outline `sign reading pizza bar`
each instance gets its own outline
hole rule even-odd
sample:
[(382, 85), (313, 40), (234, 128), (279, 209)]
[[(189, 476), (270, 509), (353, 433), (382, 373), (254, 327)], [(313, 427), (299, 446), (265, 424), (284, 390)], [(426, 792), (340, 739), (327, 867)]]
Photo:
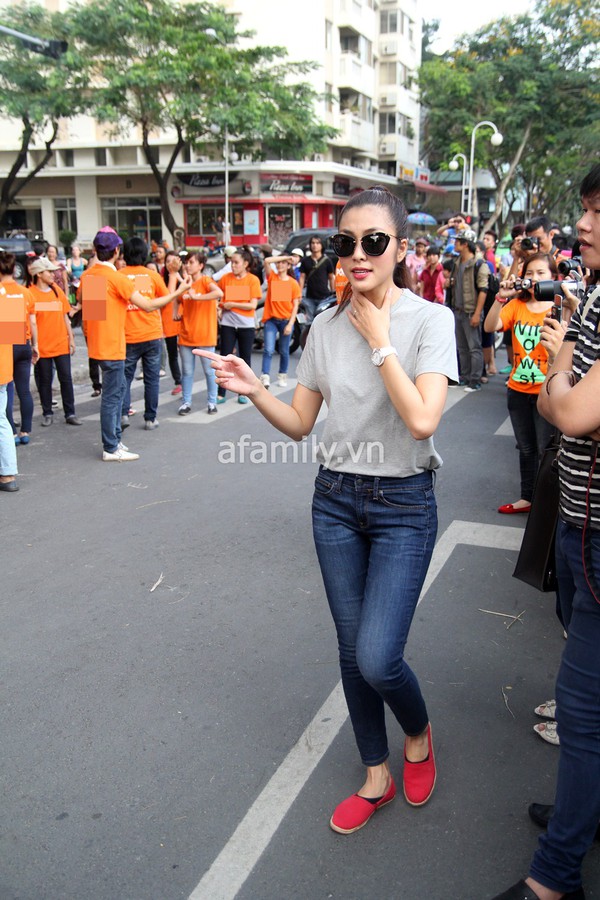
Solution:
[(313, 189), (313, 179), (311, 175), (303, 174), (299, 174), (295, 175), (287, 173), (280, 174), (261, 174), (260, 179), (260, 192), (285, 193), (293, 194), (304, 193), (311, 193)]

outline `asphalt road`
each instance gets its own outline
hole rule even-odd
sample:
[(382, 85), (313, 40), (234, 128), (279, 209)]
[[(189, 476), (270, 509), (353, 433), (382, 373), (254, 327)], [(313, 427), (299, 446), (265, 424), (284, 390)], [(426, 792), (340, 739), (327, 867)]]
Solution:
[[(423, 685), (431, 717), (439, 778), (432, 801), (420, 810), (408, 807), (400, 795), (359, 833), (341, 837), (327, 827), (333, 807), (361, 784), (361, 769), (340, 694), (335, 640), (312, 544), (309, 501), (316, 467), (309, 459), (264, 461), (278, 436), (254, 409), (229, 400), (213, 418), (206, 415), (203, 378), (198, 372), (193, 415), (179, 419), (169, 377), (161, 381), (160, 429), (145, 433), (138, 412), (124, 438), (142, 457), (132, 464), (102, 464), (98, 408), (85, 381), (76, 387), (81, 428), (66, 428), (57, 409), (54, 426), (41, 430), (37, 405), (31, 445), (18, 448), (21, 492), (2, 496), (4, 527), (0, 639), (1, 723), (0, 900), (270, 900), (487, 900), (524, 875), (539, 833), (525, 812), (529, 801), (551, 802), (559, 752), (535, 736), (533, 707), (554, 696), (553, 684), (563, 643), (551, 595), (542, 595), (511, 578), (524, 521), (497, 515), (497, 505), (518, 498), (518, 463), (500, 376), (473, 396), (454, 388), (435, 443), (446, 462), (438, 477), (439, 539), (430, 576), (414, 622), (407, 654)], [(585, 863), (586, 897), (600, 898), (600, 859), (596, 844)], [(392, 770), (401, 779), (402, 737), (391, 720)], [(142, 385), (134, 384), (134, 406), (141, 410)], [(243, 464), (237, 439), (246, 434)]]

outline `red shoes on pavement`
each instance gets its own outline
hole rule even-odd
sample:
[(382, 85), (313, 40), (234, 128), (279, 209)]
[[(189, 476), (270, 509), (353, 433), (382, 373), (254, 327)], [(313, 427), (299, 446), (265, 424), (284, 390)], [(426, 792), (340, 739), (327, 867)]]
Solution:
[(404, 794), (408, 803), (413, 806), (420, 806), (425, 804), (429, 799), (433, 791), (436, 780), (436, 771), (430, 724), (427, 728), (428, 746), (428, 756), (422, 762), (411, 762), (407, 759), (405, 753), (403, 778)]
[(525, 506), (521, 506), (517, 507), (511, 503), (508, 503), (503, 505), (498, 508), (498, 513), (505, 514), (510, 514), (529, 513), (531, 509), (531, 505), (530, 503)]
[(396, 794), (396, 787), (392, 777), (388, 791), (382, 797), (376, 800), (369, 800), (356, 794), (347, 798), (338, 805), (330, 820), (330, 827), (338, 833), (347, 834), (355, 832), (365, 825), (378, 809), (392, 801)]
[[(375, 800), (370, 800), (355, 794), (342, 801), (335, 810), (330, 820), (330, 827), (335, 831), (342, 834), (350, 834), (364, 827), (377, 810), (392, 801), (396, 794), (396, 787), (392, 777), (390, 780), (390, 786), (383, 796)], [(430, 799), (436, 780), (436, 771), (431, 732), (431, 726), (427, 725), (428, 753), (426, 759), (420, 762), (410, 762), (404, 754), (403, 788), (406, 801), (413, 806), (422, 806)]]

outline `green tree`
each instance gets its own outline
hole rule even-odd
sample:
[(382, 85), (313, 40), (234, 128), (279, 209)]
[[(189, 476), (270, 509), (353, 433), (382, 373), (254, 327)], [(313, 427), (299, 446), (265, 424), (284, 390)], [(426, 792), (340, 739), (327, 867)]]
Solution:
[(495, 148), (479, 133), (476, 144), (475, 166), (490, 169), (496, 186), (495, 211), (488, 223), (503, 229), (506, 210), (526, 192), (529, 208), (536, 212), (555, 211), (569, 179), (574, 185), (597, 154), (600, 127), (597, 109), (599, 97), (597, 63), (600, 32), (598, 0), (539, 0), (533, 14), (500, 19), (472, 34), (461, 37), (450, 52), (424, 62), (420, 71), (421, 96), (428, 111), (425, 151), (433, 168), (444, 168), (457, 151), (469, 155), (472, 127), (481, 120), (493, 120), (505, 138), (501, 146)]
[[(311, 69), (309, 63), (291, 64), (285, 58), (285, 51), (279, 47), (241, 46), (239, 41), (250, 36), (237, 31), (236, 18), (212, 3), (174, 3), (163, 0), (131, 0), (124, 9), (121, 0), (107, 0), (102, 4), (91, 3), (70, 8), (69, 29), (89, 85), (88, 97), (98, 119), (109, 124), (116, 134), (140, 128), (144, 155), (157, 184), (164, 221), (172, 235), (178, 226), (169, 207), (168, 182), (175, 164), (186, 144), (198, 148), (222, 146), (225, 129), (230, 136), (232, 150), (259, 156), (268, 150), (277, 152), (278, 156), (296, 158), (323, 149), (327, 138), (336, 133), (315, 118), (315, 93), (306, 82), (294, 80)], [(165, 167), (158, 164), (154, 148), (159, 131), (173, 136), (173, 147)], [(218, 38), (208, 36), (208, 29), (214, 29)]]
[[(47, 165), (52, 156), (54, 143), (59, 131), (59, 121), (79, 113), (82, 107), (77, 70), (74, 66), (72, 55), (68, 52), (57, 59), (41, 56), (16, 38), (0, 34), (0, 111), (3, 117), (21, 122), (20, 144), (6, 178), (2, 180), (0, 191), (0, 222), (23, 188)], [(64, 40), (65, 34), (62, 16), (48, 12), (40, 6), (20, 4), (5, 9), (5, 22), (10, 22), (13, 28), (26, 34), (47, 39)], [(22, 177), (21, 172), (26, 166), (28, 153), (34, 144), (42, 142), (45, 149), (34, 167)]]

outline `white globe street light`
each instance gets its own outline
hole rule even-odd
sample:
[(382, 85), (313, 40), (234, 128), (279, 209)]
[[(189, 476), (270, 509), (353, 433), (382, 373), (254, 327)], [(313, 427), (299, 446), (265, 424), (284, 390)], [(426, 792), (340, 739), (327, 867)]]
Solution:
[(469, 183), (467, 209), (467, 214), (471, 216), (472, 210), (472, 200), (474, 188), (474, 162), (476, 131), (483, 126), (492, 127), (493, 133), (490, 140), (493, 146), (499, 146), (503, 141), (503, 136), (499, 131), (496, 125), (492, 121), (484, 120), (475, 125), (472, 131), (471, 140), (470, 166), (469, 173)]
[(451, 171), (457, 171), (459, 166), (458, 160), (462, 159), (463, 169), (461, 191), (461, 203), (460, 208), (463, 215), (466, 213), (465, 207), (466, 191), (466, 183), (467, 161), (466, 155), (462, 153), (456, 153), (452, 160), (449, 162), (448, 167)]

